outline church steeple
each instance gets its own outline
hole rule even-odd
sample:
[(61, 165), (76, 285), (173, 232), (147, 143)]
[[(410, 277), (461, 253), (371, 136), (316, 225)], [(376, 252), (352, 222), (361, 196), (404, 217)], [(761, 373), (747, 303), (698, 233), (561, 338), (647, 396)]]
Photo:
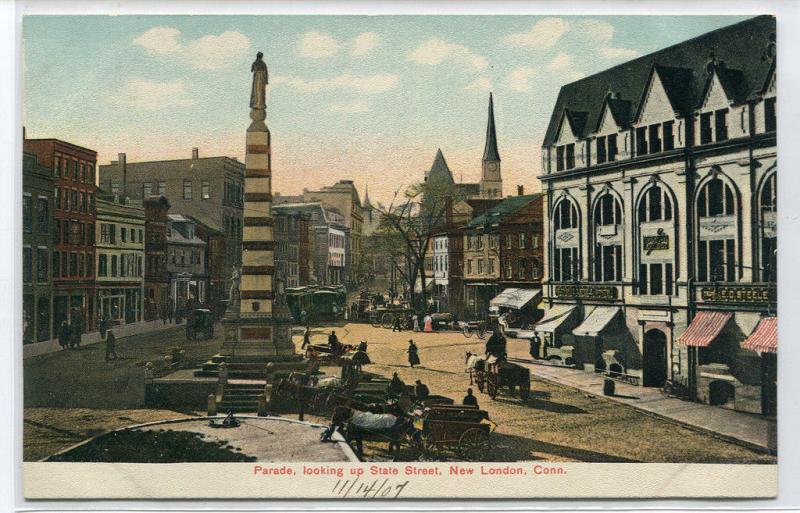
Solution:
[(503, 195), (502, 189), (501, 166), (501, 161), (498, 150), (493, 105), (493, 96), (490, 92), (486, 134), (485, 149), (482, 162), (482, 177), (480, 183), (480, 193), (482, 198), (501, 198)]
[(364, 198), (362, 208), (366, 210), (371, 210), (372, 206), (369, 198), (368, 187), (368, 183), (365, 187), (365, 189)]
[(488, 114), (488, 118), (486, 134), (486, 140), (483, 161), (501, 161), (498, 151), (494, 116), (493, 105), (493, 96), (490, 91)]

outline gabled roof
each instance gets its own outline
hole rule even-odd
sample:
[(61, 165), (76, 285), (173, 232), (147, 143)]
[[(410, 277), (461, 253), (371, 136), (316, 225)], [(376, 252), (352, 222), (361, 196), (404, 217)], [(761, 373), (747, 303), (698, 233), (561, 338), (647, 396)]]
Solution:
[(501, 161), (498, 151), (496, 132), (493, 108), (493, 97), (490, 91), (488, 113), (488, 117), (486, 135), (485, 149), (483, 157), (483, 161)]
[(426, 175), (426, 181), (436, 181), (441, 183), (450, 184), (455, 183), (451, 172), (446, 162), (441, 149), (438, 149), (433, 163)]
[(688, 77), (686, 72), (671, 73), (668, 69), (661, 77), (665, 84), (670, 100), (680, 102), (677, 96), (688, 95), (690, 109), (697, 104), (705, 85), (706, 69), (712, 53), (715, 59), (725, 62), (729, 68), (742, 70), (744, 84), (743, 89), (745, 100), (755, 99), (761, 92), (774, 59), (766, 56), (765, 50), (772, 40), (776, 31), (776, 22), (774, 16), (764, 15), (722, 28), (644, 56), (632, 60), (563, 86), (555, 103), (543, 144), (548, 146), (554, 143), (565, 110), (588, 113), (589, 126), (597, 126), (604, 100), (609, 90), (615, 91), (617, 98), (631, 102), (631, 114), (638, 113), (645, 88), (655, 65), (668, 68), (683, 68), (691, 71), (691, 80), (684, 84), (676, 83)]
[(631, 102), (628, 100), (617, 99), (614, 94), (610, 92), (606, 95), (602, 106), (594, 127), (595, 132), (599, 129), (603, 119), (603, 113), (605, 108), (608, 108), (616, 125), (620, 128), (627, 128), (629, 124), (631, 115)]
[(505, 199), (493, 207), (488, 209), (465, 225), (466, 229), (474, 229), (483, 227), (488, 223), (494, 220), (500, 221), (505, 217), (516, 212), (529, 204), (538, 197), (541, 196), (541, 192), (535, 194), (512, 196)]
[[(562, 117), (566, 117), (571, 131), (576, 138), (580, 138), (583, 136), (583, 132), (586, 126), (586, 122), (588, 118), (588, 112), (572, 111), (568, 109), (564, 109)], [(563, 122), (561, 120), (558, 125), (561, 126)]]
[(657, 76), (669, 100), (672, 109), (675, 113), (684, 114), (694, 107), (691, 92), (692, 70), (685, 68), (671, 67), (654, 64), (651, 69), (646, 84), (641, 93), (641, 97), (638, 103), (637, 111), (633, 117), (633, 121), (638, 120), (642, 113), (646, 99), (651, 89), (653, 81)]

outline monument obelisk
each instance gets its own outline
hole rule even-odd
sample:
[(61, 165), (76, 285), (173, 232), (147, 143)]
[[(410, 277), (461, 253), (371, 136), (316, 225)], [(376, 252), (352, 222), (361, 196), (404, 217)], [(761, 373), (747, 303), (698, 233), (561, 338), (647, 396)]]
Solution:
[(268, 70), (262, 55), (259, 51), (251, 69), (253, 75), (250, 102), (250, 124), (246, 132), (246, 142), (242, 260), (240, 275), (238, 306), (234, 298), (224, 321), (225, 337), (221, 355), (232, 370), (237, 363), (246, 364), (251, 367), (263, 362), (285, 362), (298, 361), (301, 357), (296, 354), (291, 338), (291, 317), (283, 299), (282, 287), (275, 282), (274, 256), (275, 243), (273, 219), (271, 215), (272, 196), (271, 191), (271, 135), (266, 123), (266, 87), (268, 83)]

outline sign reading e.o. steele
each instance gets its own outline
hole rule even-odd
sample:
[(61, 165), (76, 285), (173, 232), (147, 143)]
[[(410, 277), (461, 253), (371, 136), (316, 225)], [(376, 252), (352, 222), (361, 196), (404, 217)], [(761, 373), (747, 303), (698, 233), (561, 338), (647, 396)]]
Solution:
[(747, 303), (745, 304), (760, 304), (774, 302), (777, 300), (776, 295), (776, 289), (773, 287), (751, 287), (731, 286), (729, 287), (703, 287), (701, 290), (701, 297), (703, 301), (714, 302)]
[(554, 289), (556, 297), (561, 298), (601, 299), (612, 300), (617, 298), (617, 291), (616, 287), (612, 286), (582, 285), (556, 285)]

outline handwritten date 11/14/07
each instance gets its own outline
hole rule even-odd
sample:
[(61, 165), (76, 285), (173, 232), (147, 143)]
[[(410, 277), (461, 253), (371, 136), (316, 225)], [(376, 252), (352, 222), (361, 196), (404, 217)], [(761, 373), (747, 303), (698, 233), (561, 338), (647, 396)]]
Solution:
[(378, 478), (371, 481), (362, 481), (360, 477), (344, 480), (339, 479), (333, 487), (332, 492), (335, 496), (342, 498), (398, 498), (409, 483), (408, 479), (407, 481), (397, 482), (388, 478), (382, 479)]

